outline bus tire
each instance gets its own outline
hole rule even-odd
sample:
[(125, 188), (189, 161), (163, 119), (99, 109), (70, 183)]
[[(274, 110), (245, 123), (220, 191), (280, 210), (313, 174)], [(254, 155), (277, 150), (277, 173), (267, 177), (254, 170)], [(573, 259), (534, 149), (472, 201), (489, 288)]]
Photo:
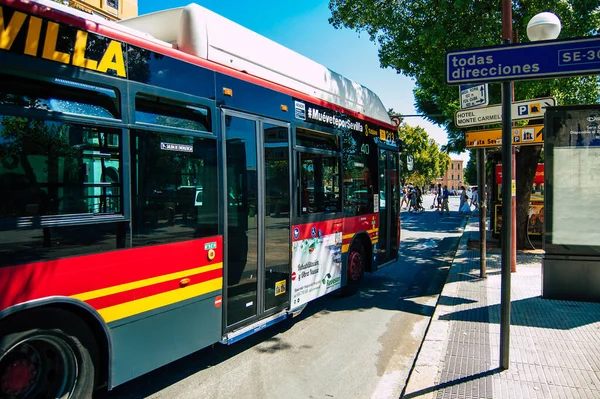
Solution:
[(3, 334), (0, 338), (0, 397), (24, 399), (33, 398), (91, 398), (96, 383), (98, 358), (98, 349), (92, 333), (85, 323), (72, 313), (58, 309), (35, 309), (9, 317), (0, 324), (0, 330)]
[(354, 242), (348, 253), (347, 264), (347, 284), (341, 288), (340, 293), (343, 296), (347, 296), (355, 294), (358, 290), (366, 268), (365, 250), (360, 242)]

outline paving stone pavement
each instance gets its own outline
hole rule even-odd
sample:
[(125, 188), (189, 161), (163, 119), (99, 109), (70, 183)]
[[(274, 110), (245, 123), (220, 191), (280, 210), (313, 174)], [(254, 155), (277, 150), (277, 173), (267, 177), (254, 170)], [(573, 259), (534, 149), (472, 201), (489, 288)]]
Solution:
[(541, 268), (542, 254), (517, 252), (517, 272), (511, 274), (510, 368), (503, 371), (499, 369), (500, 345), (500, 294), (501, 286), (500, 263), (500, 249), (488, 251), (487, 262), (487, 279), (479, 279), (479, 251), (466, 249), (469, 236), (478, 239), (478, 222), (472, 216), (467, 224), (427, 333), (404, 391), (403, 398), (443, 399), (454, 398), (478, 399), (487, 398), (600, 398), (600, 303), (551, 300), (541, 298)]

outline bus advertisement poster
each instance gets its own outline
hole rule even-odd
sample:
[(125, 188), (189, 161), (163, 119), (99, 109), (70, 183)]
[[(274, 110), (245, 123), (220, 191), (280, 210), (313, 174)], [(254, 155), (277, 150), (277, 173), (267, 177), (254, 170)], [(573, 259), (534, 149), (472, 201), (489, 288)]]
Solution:
[(308, 230), (308, 237), (300, 237), (300, 230), (306, 230), (304, 226), (294, 227), (294, 236), (292, 262), (291, 289), (291, 308), (294, 309), (341, 287), (342, 255), (342, 245), (341, 232), (336, 232), (331, 222), (313, 224)]

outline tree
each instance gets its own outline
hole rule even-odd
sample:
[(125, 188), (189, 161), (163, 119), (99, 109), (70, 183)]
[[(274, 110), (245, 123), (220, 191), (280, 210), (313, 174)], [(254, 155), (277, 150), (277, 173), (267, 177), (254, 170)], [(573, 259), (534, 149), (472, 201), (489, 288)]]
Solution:
[[(424, 129), (420, 126), (412, 127), (403, 122), (398, 129), (399, 136), (403, 143), (400, 154), (402, 163), (402, 180), (411, 182), (416, 185), (420, 186), (424, 186), (428, 184), (436, 178), (441, 176), (447, 169), (450, 163), (450, 157), (445, 153), (440, 151), (438, 144), (432, 139), (428, 135)], [(413, 156), (413, 168), (410, 172), (407, 167), (407, 160), (408, 156)]]
[[(459, 107), (458, 89), (445, 83), (445, 55), (448, 50), (463, 49), (501, 44), (501, 2), (494, 0), (459, 1), (419, 0), (385, 0), (374, 2), (370, 0), (330, 0), (329, 5), (332, 15), (329, 21), (336, 28), (348, 28), (367, 33), (372, 41), (379, 45), (379, 59), (382, 67), (391, 67), (415, 80), (414, 94), (417, 110), (429, 120), (446, 128), (448, 135), (448, 143), (443, 150), (451, 152), (462, 152), (465, 148), (465, 131), (454, 125), (453, 118)], [(597, 35), (600, 24), (600, 7), (597, 0), (513, 0), (513, 13), (514, 41), (524, 41), (527, 23), (536, 13), (551, 10), (559, 16), (563, 26), (561, 38)], [(516, 82), (514, 86), (515, 101), (548, 96), (556, 97), (559, 105), (597, 103), (600, 97), (599, 77), (595, 76), (573, 78)], [(524, 247), (531, 187), (541, 150), (540, 146), (523, 147), (517, 157), (517, 244), (519, 248)], [(490, 104), (500, 103), (501, 92), (499, 84), (490, 84)]]
[(466, 184), (471, 185), (478, 185), (477, 176), (477, 150), (470, 150), (470, 158), (463, 172), (464, 176), (464, 180)]

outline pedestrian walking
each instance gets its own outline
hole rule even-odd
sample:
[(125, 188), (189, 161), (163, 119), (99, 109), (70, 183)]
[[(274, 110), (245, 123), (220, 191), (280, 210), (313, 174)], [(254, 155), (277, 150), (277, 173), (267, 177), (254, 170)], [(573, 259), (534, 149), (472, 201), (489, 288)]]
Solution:
[(420, 187), (416, 187), (415, 189), (416, 193), (416, 210), (417, 212), (424, 211), (423, 202), (423, 198), (422, 191)]
[(463, 191), (460, 192), (459, 212), (461, 215), (463, 212), (463, 205), (468, 201), (468, 197), (466, 193), (466, 189), (464, 185), (459, 188)]
[(475, 207), (475, 210), (479, 209), (479, 196), (478, 189), (477, 187), (473, 187), (472, 190), (472, 194), (471, 198), (470, 205)]
[[(402, 193), (401, 210), (406, 210), (407, 208), (410, 204), (408, 195), (408, 191), (406, 186), (405, 185), (402, 189)], [(405, 204), (406, 202), (406, 207), (404, 206)]]
[(440, 211), (440, 215), (443, 215), (444, 211), (444, 209), (447, 213), (447, 215), (450, 215), (449, 208), (448, 199), (449, 201), (449, 192), (447, 186), (448, 185), (444, 185), (442, 192), (442, 206)]

